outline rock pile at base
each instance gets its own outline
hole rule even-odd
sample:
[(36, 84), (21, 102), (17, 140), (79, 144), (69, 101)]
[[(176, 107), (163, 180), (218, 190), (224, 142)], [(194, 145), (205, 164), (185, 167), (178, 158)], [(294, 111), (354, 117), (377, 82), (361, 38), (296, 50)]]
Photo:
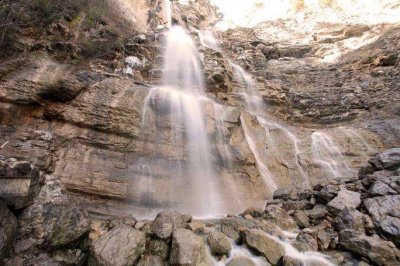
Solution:
[[(171, 265), (213, 265), (218, 261), (223, 261), (227, 265), (256, 265), (255, 258), (263, 265), (328, 265), (325, 261), (331, 261), (331, 265), (400, 265), (400, 148), (388, 150), (370, 159), (368, 164), (361, 168), (357, 177), (353, 179), (335, 179), (298, 193), (287, 188), (280, 188), (274, 194), (274, 198), (267, 201), (266, 209), (249, 208), (238, 216), (231, 215), (222, 219), (210, 221), (196, 221), (189, 215), (171, 211), (160, 212), (153, 221), (138, 221), (130, 215), (113, 219), (102, 219), (90, 218), (88, 214), (75, 205), (63, 194), (61, 184), (46, 175), (46, 183), (31, 205), (13, 214), (4, 202), (0, 200), (0, 258), (5, 266), (24, 265), (136, 265), (144, 266)], [(235, 245), (246, 247), (254, 256), (232, 255)], [(311, 255), (304, 255), (308, 251), (318, 251), (327, 255), (329, 259), (322, 258), (325, 262), (319, 261)], [(288, 244), (297, 251), (291, 253)]]

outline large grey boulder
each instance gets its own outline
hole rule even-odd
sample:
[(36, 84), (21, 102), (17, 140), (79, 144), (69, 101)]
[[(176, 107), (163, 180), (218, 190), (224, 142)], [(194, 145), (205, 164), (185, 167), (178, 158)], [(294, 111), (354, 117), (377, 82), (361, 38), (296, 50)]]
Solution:
[(377, 155), (369, 160), (369, 163), (376, 167), (378, 169), (393, 169), (400, 166), (400, 148), (394, 148), (387, 150)]
[(172, 234), (172, 243), (170, 259), (169, 261), (171, 266), (206, 266), (210, 262), (208, 257), (206, 251), (203, 239), (195, 234), (191, 231), (186, 229), (175, 229)]
[(333, 222), (333, 226), (337, 231), (341, 231), (347, 229), (352, 229), (356, 231), (364, 231), (364, 223), (365, 219), (363, 214), (357, 210), (351, 210), (351, 211), (346, 208), (338, 214), (335, 218)]
[(381, 235), (389, 240), (393, 241), (397, 247), (400, 247), (400, 195), (392, 195), (389, 196), (370, 198), (364, 200), (364, 204), (376, 227)]
[(174, 229), (180, 229), (185, 228), (186, 224), (186, 221), (185, 216), (177, 212), (173, 211), (162, 211), (164, 212), (159, 213), (155, 219), (151, 224), (151, 230), (155, 237), (159, 238), (160, 239), (169, 239)]
[(360, 193), (344, 189), (339, 191), (337, 196), (327, 204), (327, 210), (336, 215), (339, 213), (346, 207), (350, 210), (353, 210), (360, 206), (361, 202), (361, 195)]
[(223, 233), (216, 231), (210, 233), (207, 239), (207, 243), (212, 253), (218, 255), (225, 255), (229, 253), (232, 248), (230, 243), (227, 237)]
[(102, 235), (91, 243), (90, 251), (91, 255), (89, 261), (89, 265), (98, 266), (127, 266), (134, 265), (143, 253), (145, 249), (146, 238), (144, 233), (129, 226), (124, 224), (117, 226), (110, 231)]
[(48, 241), (50, 246), (55, 247), (67, 244), (78, 239), (83, 235), (90, 230), (90, 218), (87, 212), (79, 208), (73, 204), (67, 201), (63, 202), (55, 202), (35, 203), (22, 212), (19, 220), (20, 226), (19, 232), (23, 238), (31, 238), (42, 239)]
[(400, 262), (396, 260), (396, 248), (389, 242), (383, 240), (378, 237), (373, 237), (359, 234), (353, 230), (346, 229), (339, 233), (339, 245), (346, 250), (350, 251), (355, 254), (367, 258), (372, 262), (377, 265), (399, 265)]
[(78, 239), (90, 230), (90, 226), (91, 220), (87, 212), (83, 210), (70, 201), (62, 192), (62, 188), (57, 180), (52, 180), (49, 176), (46, 184), (41, 190), (39, 194), (35, 199), (34, 204), (23, 210), (19, 218), (19, 231), (18, 229), (19, 238), (24, 239), (35, 238), (33, 239), (44, 240), (52, 247), (62, 246)]
[(9, 210), (4, 202), (0, 200), (0, 262), (8, 255), (12, 246), (14, 242), (15, 237), (18, 223), (16, 218), (13, 213)]
[(262, 231), (257, 229), (249, 229), (244, 231), (243, 235), (244, 241), (249, 247), (259, 252), (266, 257), (269, 262), (273, 265), (277, 265), (277, 264), (285, 254), (285, 248), (274, 238)]

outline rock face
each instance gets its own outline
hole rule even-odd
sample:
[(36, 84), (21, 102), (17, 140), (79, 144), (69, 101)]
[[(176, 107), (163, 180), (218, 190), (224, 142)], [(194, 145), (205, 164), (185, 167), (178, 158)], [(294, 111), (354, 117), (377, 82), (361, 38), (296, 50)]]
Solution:
[(15, 237), (18, 224), (16, 218), (7, 207), (5, 203), (4, 202), (0, 200), (0, 262), (7, 256), (9, 255), (10, 250), (13, 245)]
[(91, 258), (88, 265), (102, 265), (106, 266), (111, 265), (121, 266), (128, 265), (133, 265), (140, 257), (144, 251), (146, 239), (145, 238), (145, 234), (127, 225), (119, 225), (95, 240), (91, 246)]
[(173, 231), (172, 238), (172, 245), (171, 250), (170, 265), (184, 266), (207, 265), (207, 260), (205, 248), (203, 240), (192, 232), (188, 230), (184, 229), (177, 229)]
[[(18, 217), (19, 227), (15, 233), (15, 217), (1, 205), (1, 259), (8, 253), (16, 235), (13, 257), (5, 260), (6, 265), (33, 264), (85, 264), (91, 240), (91, 263), (109, 265), (141, 264), (208, 265), (203, 236), (215, 254), (225, 255), (230, 251), (226, 239), (220, 234), (210, 232), (219, 230), (238, 244), (243, 242), (275, 264), (284, 256), (281, 245), (270, 234), (287, 238), (277, 227), (287, 230), (302, 229), (299, 237), (292, 242), (301, 250), (336, 250), (340, 247), (375, 264), (396, 263), (397, 251), (389, 241), (399, 246), (399, 127), (399, 53), (400, 27), (396, 25), (358, 25), (316, 22), (313, 32), (293, 31), (294, 21), (285, 19), (263, 23), (253, 28), (241, 28), (218, 33), (222, 39), (218, 48), (204, 44), (204, 29), (210, 29), (221, 17), (208, 0), (188, 1), (186, 5), (173, 1), (109, 0), (90, 3), (81, 1), (2, 1), (0, 11), (2, 35), (0, 48), (0, 197)], [(222, 188), (221, 198), (227, 206), (224, 212), (237, 214), (252, 206), (243, 216), (226, 218), (212, 226), (187, 223), (191, 218), (171, 211), (159, 213), (154, 221), (102, 220), (100, 229), (93, 226), (89, 237), (91, 215), (100, 219), (133, 214), (137, 220), (154, 215), (155, 210), (176, 209), (191, 213), (189, 201), (194, 197), (187, 189), (192, 183), (180, 169), (187, 167), (192, 147), (184, 144), (187, 137), (182, 126), (176, 124), (173, 111), (163, 107), (156, 120), (151, 118), (162, 103), (159, 97), (146, 106), (150, 89), (161, 85), (163, 59), (159, 56), (165, 48), (169, 22), (183, 26), (198, 45), (205, 79), (205, 94), (199, 97), (210, 155), (208, 159), (215, 178), (205, 186)], [(356, 170), (372, 156), (368, 166), (356, 176)], [(261, 103), (260, 114), (249, 108), (255, 102)], [(165, 4), (172, 4), (172, 18), (167, 17)], [(354, 230), (339, 237), (340, 230)], [(291, 261), (286, 257), (282, 263), (297, 264)], [(176, 137), (171, 132), (171, 128), (178, 128)], [(339, 50), (343, 56), (332, 60)], [(291, 37), (278, 40), (282, 34)], [(151, 128), (154, 121), (160, 129)], [(393, 148), (382, 153), (384, 147)]]
[(39, 174), (39, 169), (26, 161), (19, 161), (13, 158), (6, 160), (0, 160), (0, 198), (2, 198), (11, 209), (21, 209), (32, 204), (34, 199), (38, 194), (44, 182), (43, 176)]

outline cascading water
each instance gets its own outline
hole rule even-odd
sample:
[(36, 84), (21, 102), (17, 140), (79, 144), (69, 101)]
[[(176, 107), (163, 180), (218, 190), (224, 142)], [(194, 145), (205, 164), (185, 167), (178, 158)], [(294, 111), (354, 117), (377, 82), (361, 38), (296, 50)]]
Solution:
[(200, 41), (202, 45), (203, 46), (216, 51), (220, 51), (219, 43), (215, 36), (214, 32), (210, 30), (204, 30), (202, 31), (198, 31)]
[(314, 160), (323, 168), (330, 178), (347, 177), (352, 176), (353, 172), (349, 167), (346, 162), (342, 154), (339, 149), (334, 143), (333, 139), (327, 134), (318, 130), (311, 135), (312, 141), (311, 147)]
[(199, 55), (193, 42), (189, 35), (180, 26), (173, 26), (168, 33), (167, 44), (164, 57), (163, 86), (152, 88), (146, 98), (143, 113), (144, 128), (155, 122), (155, 126), (162, 122), (160, 117), (166, 114), (170, 116), (171, 143), (178, 142), (184, 140), (181, 144), (187, 149), (185, 153), (187, 158), (185, 165), (181, 165), (180, 175), (176, 176), (172, 186), (167, 186), (166, 190), (170, 189), (168, 201), (174, 202), (174, 208), (191, 213), (197, 216), (214, 216), (222, 213), (220, 195), (218, 191), (210, 161), (211, 156), (204, 122), (205, 118), (202, 109), (202, 102), (205, 98), (203, 94), (203, 79), (199, 61)]
[(285, 162), (285, 160), (282, 155), (283, 151), (276, 146), (277, 140), (276, 142), (274, 138), (269, 132), (271, 128), (276, 128), (283, 132), (285, 136), (289, 139), (289, 144), (291, 141), (291, 146), (293, 150), (292, 155), (293, 153), (294, 161), (295, 165), (294, 166), (295, 173), (291, 174), (294, 183), (299, 190), (304, 190), (312, 186), (309, 183), (308, 177), (301, 164), (300, 161), (301, 152), (299, 147), (300, 143), (299, 139), (292, 133), (287, 129), (278, 123), (272, 122), (264, 118), (260, 117), (258, 119), (261, 125), (266, 129), (266, 134), (268, 139), (269, 147), (273, 148), (272, 152), (278, 155), (281, 159), (287, 166), (291, 166), (289, 162)]

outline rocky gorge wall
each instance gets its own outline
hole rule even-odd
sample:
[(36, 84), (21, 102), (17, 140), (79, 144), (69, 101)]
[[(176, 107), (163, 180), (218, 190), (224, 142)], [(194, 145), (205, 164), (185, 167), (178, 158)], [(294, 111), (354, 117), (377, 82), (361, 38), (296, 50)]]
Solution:
[[(222, 143), (213, 105), (203, 103), (207, 119), (207, 133), (211, 141), (212, 163), (217, 172), (218, 182), (235, 184), (237, 198), (243, 202), (238, 206), (231, 206), (234, 213), (249, 205), (259, 205), (274, 192), (265, 185), (258, 168), (254, 152), (245, 140), (247, 135), (254, 139), (258, 156), (270, 171), (277, 186), (288, 186), (301, 190), (338, 175), (351, 177), (369, 157), (385, 148), (398, 145), (398, 63), (398, 27), (382, 25), (371, 26), (353, 25), (319, 25), (310, 44), (299, 45), (300, 40), (309, 37), (300, 34), (289, 40), (278, 40), (264, 29), (290, 30), (291, 21), (261, 24), (255, 28), (231, 30), (220, 34), (220, 46), (217, 50), (202, 46), (195, 31), (192, 36), (197, 40), (202, 55), (209, 98), (221, 105), (223, 111), (218, 114), (223, 122)], [(115, 50), (115, 59), (96, 58), (83, 65), (68, 60), (60, 61), (60, 55), (69, 51), (51, 50), (32, 44), (17, 58), (8, 58), (2, 63), (0, 88), (2, 137), (5, 144), (1, 151), (4, 156), (18, 158), (36, 164), (43, 171), (54, 174), (63, 184), (67, 190), (95, 213), (110, 214), (129, 210), (141, 194), (134, 176), (146, 176), (151, 179), (152, 193), (165, 185), (169, 177), (165, 170), (167, 165), (185, 163), (187, 154), (169, 139), (169, 116), (162, 117), (163, 130), (142, 134), (142, 113), (144, 100), (150, 88), (159, 83), (165, 19), (162, 0), (140, 4), (140, 22), (133, 22), (142, 29), (124, 43), (123, 51)], [(231, 62), (235, 62), (253, 76), (256, 81), (256, 93), (262, 96), (268, 113), (268, 121), (262, 121), (245, 111), (245, 104), (241, 96), (243, 85), (234, 78), (234, 69)], [(214, 24), (219, 19), (215, 9), (197, 1), (191, 6), (174, 4), (173, 20), (188, 27), (202, 29)], [(344, 41), (367, 35), (375, 36), (384, 31), (381, 36), (366, 46), (350, 52), (344, 48), (340, 51), (347, 54), (335, 63), (324, 63), (323, 59), (335, 48), (344, 46)], [(339, 170), (331, 171), (324, 166), (324, 154), (318, 153), (318, 139), (327, 142), (336, 149), (333, 156)], [(71, 23), (61, 21), (48, 27), (80, 35)], [(95, 40), (105, 38), (101, 34), (112, 22), (106, 22), (88, 30), (99, 32), (90, 36)], [(148, 141), (156, 136), (162, 139), (156, 144)], [(150, 21), (148, 29), (141, 27), (145, 20)], [(166, 200), (161, 196), (155, 200), (162, 205)], [(48, 30), (46, 39), (58, 33)], [(108, 204), (113, 207), (102, 208)], [(243, 124), (249, 129), (244, 131)]]
[[(207, 262), (202, 241), (186, 231), (164, 233), (157, 230), (172, 219), (179, 225), (173, 227), (208, 232), (212, 227), (192, 223), (190, 216), (175, 214), (160, 214), (159, 222), (136, 222), (136, 218), (154, 216), (162, 209), (172, 209), (177, 206), (163, 191), (173, 183), (173, 166), (187, 164), (188, 147), (171, 139), (172, 116), (166, 113), (158, 119), (158, 130), (143, 131), (143, 108), (148, 91), (161, 83), (162, 53), (165, 46), (166, 22), (164, 1), (111, 1), (124, 9), (110, 9), (113, 16), (80, 7), (77, 13), (74, 8), (53, 20), (16, 21), (13, 44), (2, 50), (0, 68), (0, 173), (1, 209), (7, 241), (1, 248), (1, 260), (10, 252), (18, 255), (9, 265), (30, 261), (38, 264), (60, 258), (62, 265), (86, 263), (90, 253), (92, 264), (116, 264), (98, 252), (127, 233), (135, 242), (125, 241), (135, 254), (125, 254), (129, 264), (137, 261), (145, 252), (159, 257), (143, 256), (144, 263), (155, 265), (169, 261), (175, 266), (186, 263), (179, 248), (189, 239), (199, 264)], [(208, 99), (202, 103), (213, 168), (216, 172), (216, 184), (227, 189), (228, 213), (248, 215), (246, 219), (268, 216), (266, 220), (279, 221), (284, 208), (290, 214), (288, 231), (298, 227), (316, 227), (301, 233), (298, 242), (307, 242), (311, 250), (344, 249), (377, 265), (395, 265), (398, 249), (381, 239), (396, 241), (398, 215), (396, 207), (396, 169), (387, 169), (375, 162), (360, 177), (363, 183), (359, 184), (357, 172), (370, 158), (386, 149), (399, 146), (399, 25), (363, 25), (319, 24), (313, 32), (305, 34), (292, 29), (293, 21), (285, 20), (263, 23), (252, 29), (240, 28), (214, 34), (219, 43), (218, 48), (206, 46), (200, 36), (220, 19), (217, 10), (206, 1), (195, 1), (190, 5), (173, 4), (173, 22), (184, 25), (195, 40), (202, 58)], [(232, 239), (239, 238), (257, 254), (261, 253), (272, 265), (284, 257), (273, 258), (258, 239), (266, 239), (254, 227), (270, 233), (272, 227), (261, 218), (253, 223), (221, 222), (221, 230)], [(348, 189), (363, 195), (362, 199), (370, 198), (350, 212), (321, 207), (338, 195), (346, 194)], [(266, 113), (261, 117), (247, 110), (244, 93), (261, 95)], [(260, 162), (265, 166), (276, 186), (297, 196), (269, 201), (265, 212), (265, 202), (272, 199), (275, 191), (268, 186)], [(238, 65), (252, 76), (253, 88), (237, 77)], [(16, 0), (5, 10), (18, 11), (22, 2)], [(386, 209), (379, 208), (381, 202), (395, 202)], [(337, 229), (325, 224), (337, 219)], [(370, 40), (366, 45), (356, 49), (352, 46), (366, 41)], [(303, 210), (312, 225), (304, 225), (304, 215)], [(361, 242), (366, 249), (359, 251), (355, 248)], [(391, 173), (373, 174), (383, 168)], [(339, 236), (337, 230), (351, 229)], [(339, 256), (340, 264), (350, 260)], [(252, 206), (262, 210), (255, 210), (242, 211)], [(26, 11), (29, 20), (34, 8)], [(17, 244), (12, 244), (17, 229)], [(70, 254), (73, 262), (65, 261)], [(359, 228), (359, 218), (365, 227)], [(369, 238), (377, 233), (381, 238)], [(124, 27), (117, 23), (121, 17)], [(368, 216), (360, 218), (359, 211)], [(328, 189), (320, 187), (329, 183)], [(34, 254), (42, 254), (36, 260)]]

